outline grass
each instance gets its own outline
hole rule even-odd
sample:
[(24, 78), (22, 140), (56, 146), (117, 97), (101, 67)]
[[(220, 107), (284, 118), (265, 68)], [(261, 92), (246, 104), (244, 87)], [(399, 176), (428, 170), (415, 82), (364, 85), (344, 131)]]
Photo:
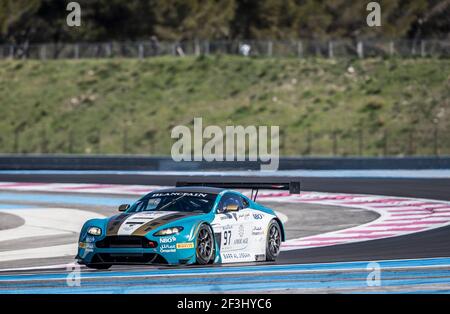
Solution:
[(219, 55), (208, 57), (161, 57), (142, 60), (128, 59), (31, 61), (0, 61), (0, 152), (43, 153), (119, 153), (169, 155), (173, 141), (170, 137), (170, 130), (177, 124), (192, 126), (193, 117), (203, 117), (203, 125), (279, 125), (282, 134), (280, 151), (284, 155), (359, 155), (432, 155), (438, 147), (439, 154), (450, 154), (450, 59), (380, 59), (348, 60), (276, 58), (249, 58)]

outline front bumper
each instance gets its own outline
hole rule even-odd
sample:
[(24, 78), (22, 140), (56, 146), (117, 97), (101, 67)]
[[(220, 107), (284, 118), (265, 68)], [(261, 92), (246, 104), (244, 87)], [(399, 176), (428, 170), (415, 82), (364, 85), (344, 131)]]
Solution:
[[(195, 241), (186, 241), (186, 237), (180, 236), (156, 237), (149, 238), (145, 237), (117, 236), (111, 237), (95, 237), (89, 236), (79, 243), (77, 258), (78, 263), (83, 264), (169, 264), (173, 265), (180, 264), (190, 264), (195, 263), (196, 259), (195, 254)], [(154, 248), (149, 246), (155, 245)]]

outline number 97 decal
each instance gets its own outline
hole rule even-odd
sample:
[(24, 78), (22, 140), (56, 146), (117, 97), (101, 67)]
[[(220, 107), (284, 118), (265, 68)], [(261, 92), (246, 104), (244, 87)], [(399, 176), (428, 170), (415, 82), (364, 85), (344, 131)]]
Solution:
[(231, 244), (231, 230), (228, 230), (223, 232), (223, 240), (224, 238), (223, 245), (226, 246), (227, 246)]

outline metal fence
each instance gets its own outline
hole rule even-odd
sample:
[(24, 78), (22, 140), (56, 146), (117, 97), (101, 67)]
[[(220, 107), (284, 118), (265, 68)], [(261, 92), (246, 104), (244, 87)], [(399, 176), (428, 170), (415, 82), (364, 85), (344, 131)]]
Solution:
[(64, 43), (29, 44), (17, 45), (0, 45), (0, 59), (10, 58), (15, 59), (68, 59), (91, 58), (143, 58), (166, 55), (173, 55), (177, 56), (192, 55), (226, 54), (268, 57), (310, 57), (343, 58), (356, 57), (360, 58), (377, 57), (450, 57), (450, 40), (364, 40), (358, 41), (347, 39), (342, 40), (320, 41), (308, 40), (286, 41), (260, 40), (224, 41), (202, 41), (160, 42), (155, 40), (135, 42), (72, 43), (68, 44)]
[[(448, 126), (435, 126), (426, 128), (420, 127), (395, 129), (391, 128), (381, 128), (377, 130), (369, 130), (357, 127), (344, 130), (329, 130), (317, 131), (307, 128), (295, 133), (286, 133), (280, 139), (280, 153), (285, 156), (331, 156), (335, 157), (366, 156), (450, 156), (450, 140)], [(56, 137), (53, 132), (45, 131), (37, 132), (16, 130), (10, 133), (0, 134), (0, 153), (29, 154), (33, 153), (54, 154), (133, 154), (156, 155), (169, 155), (173, 142), (169, 142), (165, 145), (156, 147), (153, 138), (147, 138), (132, 136), (133, 132), (129, 132), (127, 127), (117, 129), (114, 134), (107, 133), (99, 128), (86, 132), (77, 133), (73, 130), (60, 131)]]

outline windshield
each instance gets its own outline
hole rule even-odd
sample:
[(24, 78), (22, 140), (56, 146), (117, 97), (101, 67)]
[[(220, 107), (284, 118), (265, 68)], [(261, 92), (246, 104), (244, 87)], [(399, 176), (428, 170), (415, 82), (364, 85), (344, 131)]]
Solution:
[(144, 197), (132, 205), (127, 212), (160, 211), (196, 212), (202, 213), (206, 213), (210, 212), (214, 204), (217, 195), (205, 193), (177, 192), (166, 192), (162, 193), (153, 193)]

